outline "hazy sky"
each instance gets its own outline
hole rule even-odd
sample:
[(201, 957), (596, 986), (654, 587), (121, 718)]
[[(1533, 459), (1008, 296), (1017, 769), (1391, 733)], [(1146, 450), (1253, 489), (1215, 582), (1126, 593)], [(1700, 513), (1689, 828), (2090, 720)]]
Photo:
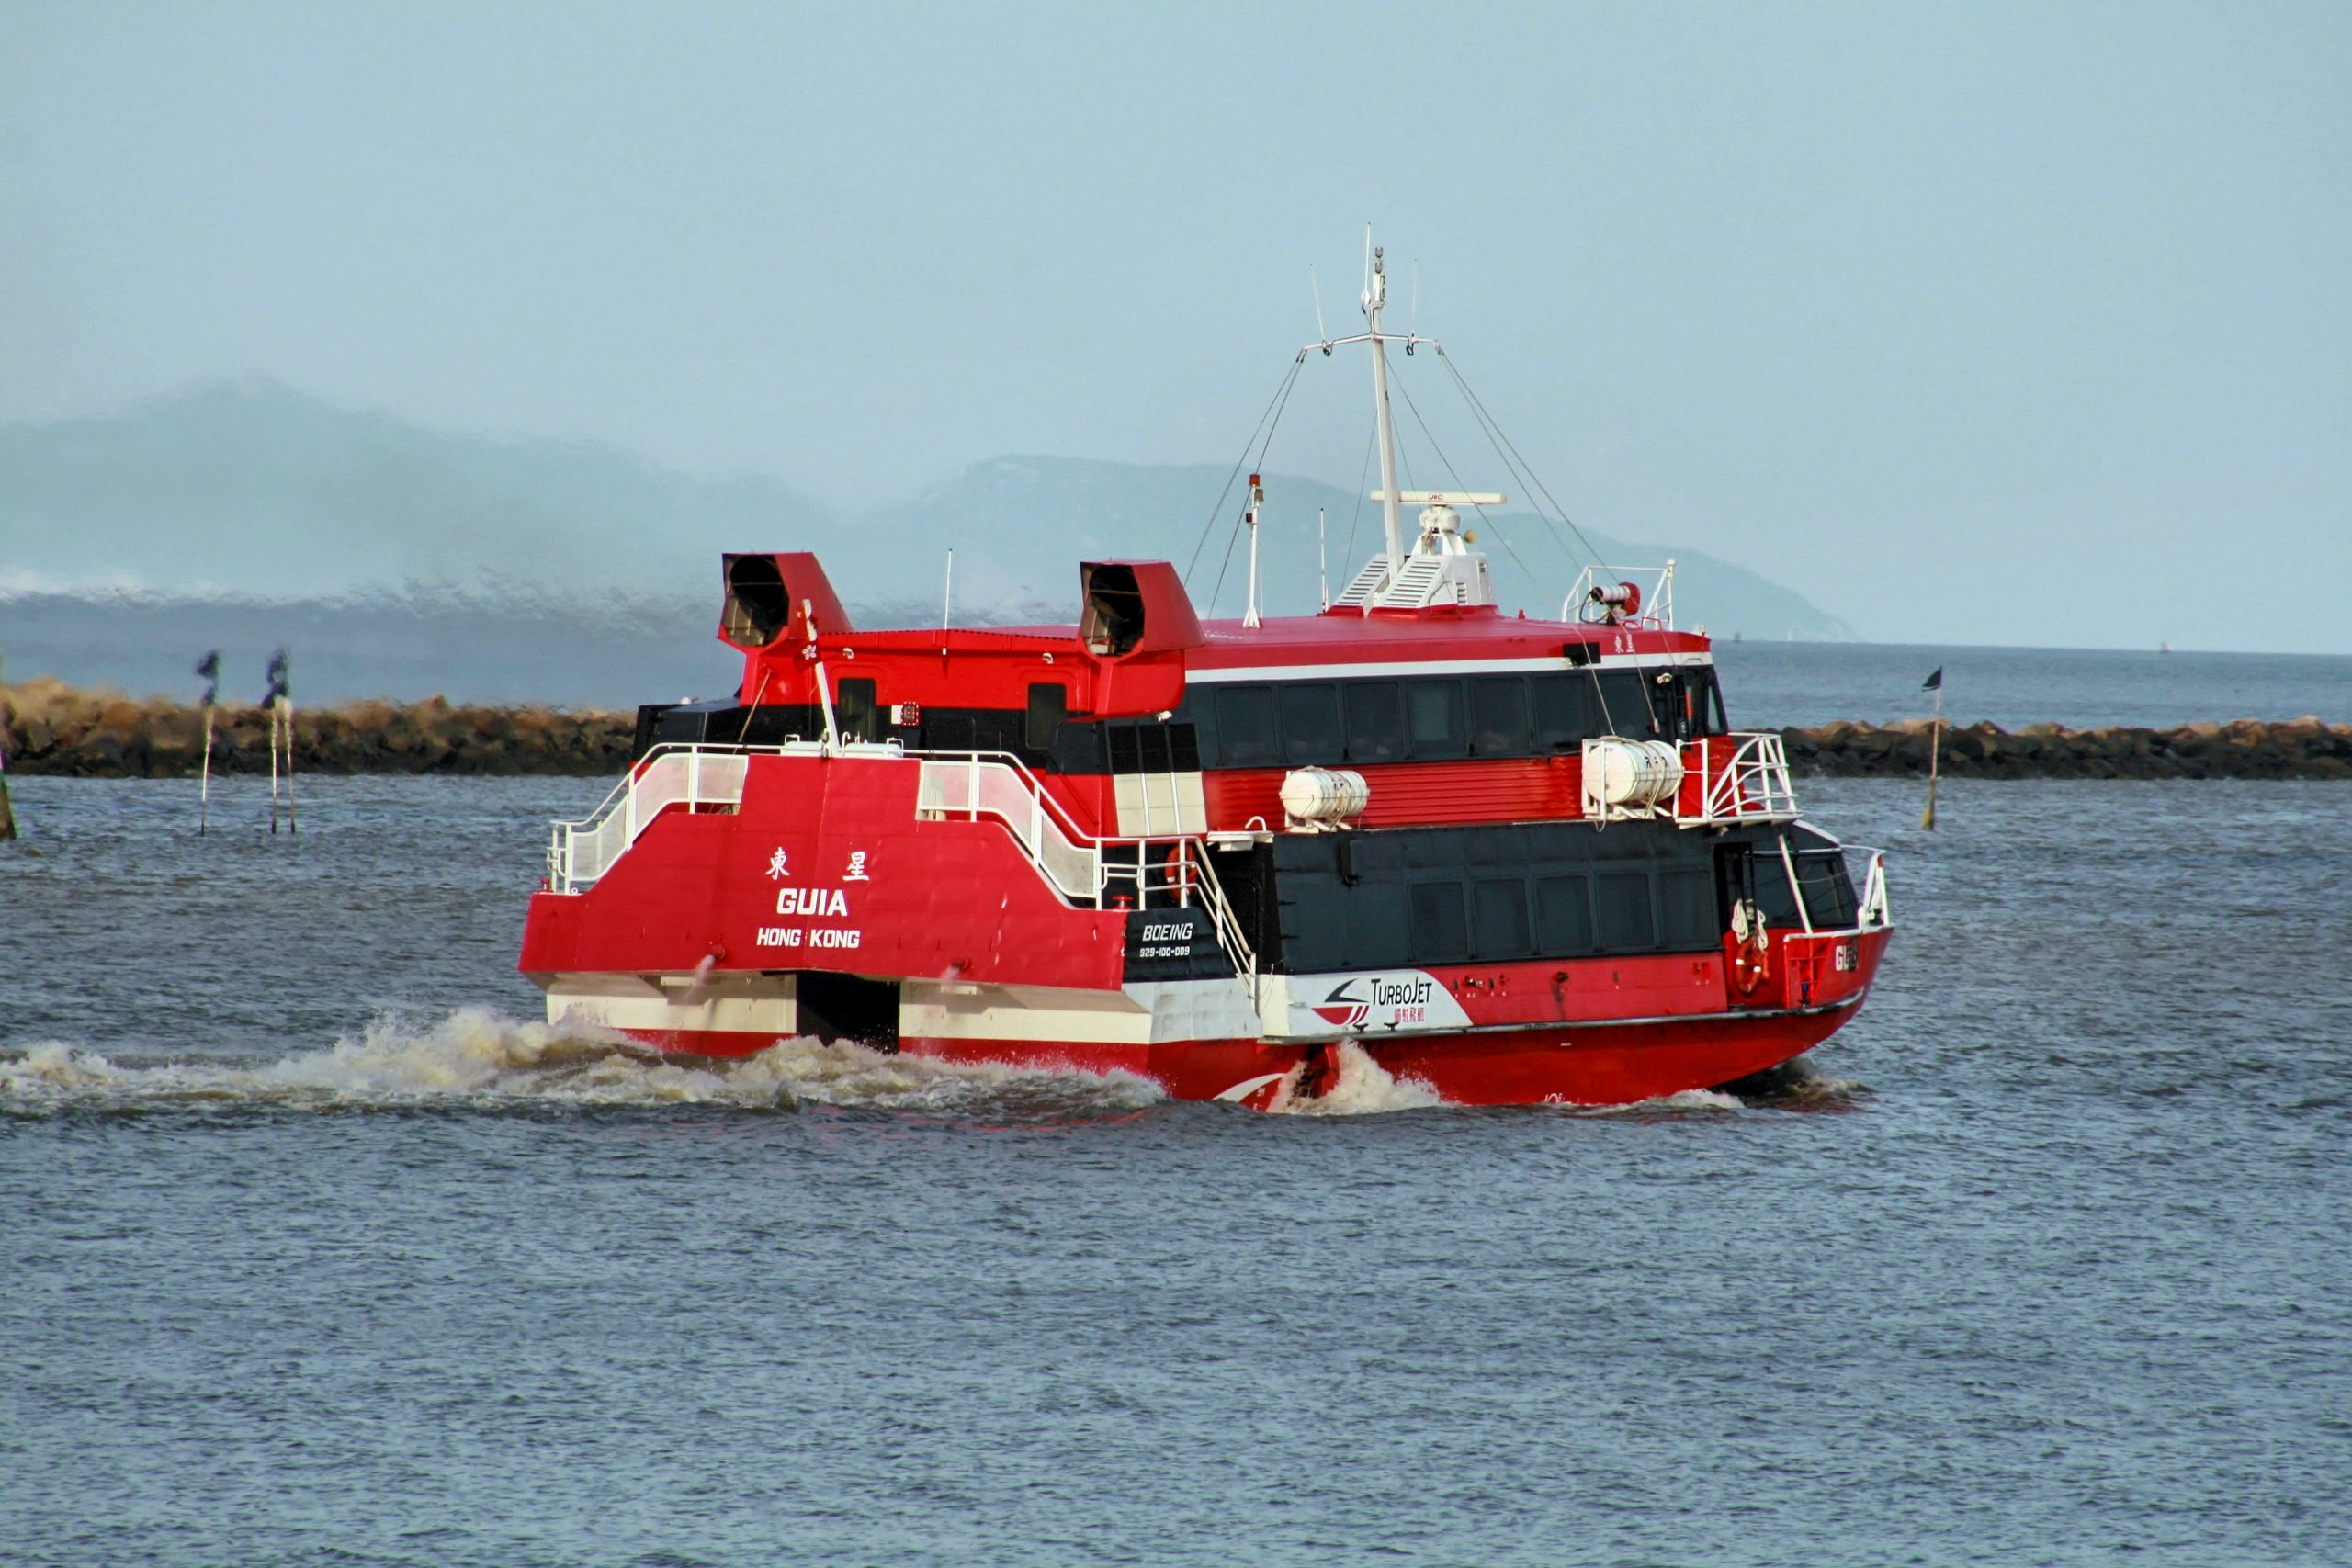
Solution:
[[(1363, 224), (1388, 244), (1398, 304), (1439, 337), (1569, 511), (1621, 536), (1683, 540), (1767, 571), (1882, 638), (2352, 651), (2352, 6), (236, 6), (12, 5), (0, 11), (0, 419), (100, 411), (221, 374), (252, 373), (451, 427), (605, 439), (693, 470), (761, 469), (831, 498), (898, 497), (969, 460), (1007, 452), (1228, 462), (1313, 321), (1312, 263), (1333, 331), (1353, 330)], [(1361, 360), (1311, 363), (1270, 465), (1352, 486), (1369, 415)], [(1508, 488), (1426, 358), (1406, 380), (1464, 480)]]

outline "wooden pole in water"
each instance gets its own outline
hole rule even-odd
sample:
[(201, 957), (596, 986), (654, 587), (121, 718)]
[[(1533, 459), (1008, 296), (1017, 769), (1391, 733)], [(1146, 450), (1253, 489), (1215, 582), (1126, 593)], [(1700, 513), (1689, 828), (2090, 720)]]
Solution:
[(14, 840), (17, 836), (13, 811), (8, 793), (6, 771), (6, 727), (5, 716), (0, 716), (0, 841)]
[(1941, 669), (1934, 675), (1935, 710), (1931, 723), (1930, 784), (1926, 807), (1921, 820), (1922, 829), (1934, 830), (1936, 824), (1936, 800), (1939, 772), (1941, 698)]
[(279, 697), (279, 704), (283, 714), (286, 770), (288, 829), (289, 836), (299, 831), (295, 793), (294, 711), (289, 694)]
[(214, 724), (214, 705), (208, 700), (203, 708), (203, 728), (202, 754), (200, 765), (199, 836), (205, 835), (209, 826), (209, 757), (212, 742)]

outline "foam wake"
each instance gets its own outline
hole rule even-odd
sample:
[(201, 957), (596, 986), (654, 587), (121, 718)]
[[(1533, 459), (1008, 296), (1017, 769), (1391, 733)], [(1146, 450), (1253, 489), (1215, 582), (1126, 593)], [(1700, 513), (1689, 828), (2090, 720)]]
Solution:
[(1266, 1108), (1270, 1113), (1317, 1116), (1347, 1116), (1435, 1108), (1447, 1103), (1432, 1088), (1418, 1079), (1393, 1076), (1353, 1042), (1344, 1041), (1336, 1045), (1337, 1081), (1314, 1097), (1302, 1097), (1296, 1093), (1306, 1066), (1292, 1069), (1280, 1085)]
[(791, 1110), (805, 1102), (987, 1117), (1096, 1115), (1142, 1108), (1162, 1098), (1155, 1086), (1141, 1079), (947, 1064), (805, 1039), (784, 1040), (764, 1052), (733, 1062), (673, 1058), (614, 1033), (582, 1026), (520, 1022), (483, 1010), (463, 1010), (425, 1026), (389, 1016), (325, 1050), (296, 1053), (273, 1059), (122, 1062), (58, 1043), (0, 1055), (0, 1115), (33, 1116), (271, 1108), (302, 1111), (712, 1106), (754, 1111)]

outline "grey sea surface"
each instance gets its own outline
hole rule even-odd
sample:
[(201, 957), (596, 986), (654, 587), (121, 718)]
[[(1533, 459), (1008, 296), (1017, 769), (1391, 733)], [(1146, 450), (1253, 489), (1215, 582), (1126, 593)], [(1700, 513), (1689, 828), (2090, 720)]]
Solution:
[(548, 818), (584, 811), (602, 787), (582, 780), (306, 779), (300, 837), (269, 836), (260, 781), (226, 781), (202, 840), (185, 783), (17, 781), (25, 840), (0, 852), (0, 1551), (9, 1564), (1464, 1563), (2340, 1563), (2352, 1560), (2352, 791), (2333, 784), (1946, 783), (1937, 832), (1919, 831), (1917, 784), (1841, 780), (1805, 786), (1812, 820), (1892, 851), (1896, 943), (1862, 1015), (1811, 1057), (1811, 1089), (1768, 1104), (1705, 1093), (1616, 1111), (1424, 1108), (1404, 1087), (1353, 1115), (1278, 1117), (1164, 1100), (1141, 1081), (948, 1068), (799, 1042), (736, 1066), (672, 1062), (545, 1028), (513, 956)]

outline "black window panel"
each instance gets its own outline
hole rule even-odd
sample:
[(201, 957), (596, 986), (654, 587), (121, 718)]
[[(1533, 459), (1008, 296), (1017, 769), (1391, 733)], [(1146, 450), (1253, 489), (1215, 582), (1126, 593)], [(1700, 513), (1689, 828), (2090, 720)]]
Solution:
[(1283, 685), (1279, 688), (1282, 728), (1286, 759), (1291, 765), (1334, 764), (1345, 758), (1337, 687), (1323, 682)]
[(978, 714), (971, 710), (926, 709), (923, 714), (925, 742), (933, 749), (947, 750), (973, 750), (981, 749), (978, 744)]
[(1154, 724), (1137, 726), (1141, 771), (1149, 773), (1162, 773), (1171, 771), (1170, 739), (1165, 726)]
[(1657, 877), (1658, 910), (1661, 943), (1668, 951), (1698, 951), (1719, 946), (1722, 928), (1717, 924), (1714, 879), (1709, 868), (1678, 866), (1660, 869)]
[(1407, 753), (1406, 734), (1398, 683), (1391, 681), (1349, 682), (1343, 687), (1348, 761), (1374, 762), (1403, 760)]
[(1404, 685), (1411, 753), (1415, 758), (1458, 758), (1466, 754), (1467, 739), (1462, 684), (1458, 680), (1425, 680), (1405, 682)]
[(1229, 685), (1219, 688), (1216, 703), (1220, 763), (1228, 767), (1277, 765), (1281, 760), (1272, 689), (1262, 685)]
[(1808, 911), (1816, 929), (1839, 929), (1855, 925), (1858, 915), (1858, 900), (1841, 854), (1833, 852), (1826, 853), (1810, 853), (1798, 857), (1798, 872)]
[(1333, 884), (1318, 880), (1308, 885), (1311, 895), (1295, 901), (1284, 899), (1281, 906), (1283, 963), (1291, 970), (1300, 972), (1338, 969), (1346, 966), (1342, 905)]
[(1583, 673), (1536, 676), (1529, 680), (1535, 748), (1539, 754), (1574, 749), (1593, 731), (1589, 716), (1591, 676)]
[(1177, 772), (1198, 772), (1201, 768), (1201, 750), (1195, 727), (1191, 723), (1171, 722), (1165, 727), (1168, 737), (1170, 768)]
[(844, 740), (870, 742), (881, 739), (881, 719), (876, 700), (876, 682), (871, 678), (843, 678), (837, 682), (834, 695), (836, 724)]
[(1025, 750), (1046, 751), (1052, 743), (1056, 726), (1068, 716), (1068, 693), (1065, 685), (1057, 682), (1030, 684), (1023, 738)]
[(1588, 881), (1582, 874), (1544, 877), (1536, 882), (1537, 943), (1540, 952), (1550, 956), (1577, 956), (1590, 953), (1595, 949)]
[(1406, 886), (1394, 881), (1365, 882), (1350, 888), (1343, 899), (1345, 964), (1356, 967), (1382, 967), (1399, 964), (1414, 952), (1408, 928)]
[(1410, 903), (1414, 952), (1419, 957), (1435, 961), (1460, 961), (1469, 956), (1469, 940), (1461, 884), (1456, 882), (1428, 882), (1412, 886)]
[(1530, 723), (1525, 678), (1518, 676), (1482, 676), (1468, 681), (1468, 702), (1473, 752), (1483, 757), (1518, 757), (1529, 754)]
[(1596, 734), (1604, 732), (1599, 726), (1605, 723), (1606, 732), (1634, 739), (1660, 738), (1663, 732), (1657, 723), (1657, 705), (1645, 674), (1636, 671), (1619, 670), (1586, 677), (1589, 682), (1598, 680), (1599, 703), (1603, 712), (1595, 716)]
[(1502, 879), (1482, 879), (1473, 888), (1474, 950), (1482, 959), (1510, 959), (1528, 956), (1532, 951), (1526, 889), (1520, 877)]
[(1110, 767), (1114, 773), (1132, 774), (1142, 771), (1141, 746), (1137, 727), (1131, 725), (1116, 725), (1109, 728), (1107, 734)]
[(1596, 876), (1595, 899), (1600, 946), (1605, 952), (1627, 953), (1651, 951), (1657, 946), (1650, 874), (1645, 870), (1604, 872)]

